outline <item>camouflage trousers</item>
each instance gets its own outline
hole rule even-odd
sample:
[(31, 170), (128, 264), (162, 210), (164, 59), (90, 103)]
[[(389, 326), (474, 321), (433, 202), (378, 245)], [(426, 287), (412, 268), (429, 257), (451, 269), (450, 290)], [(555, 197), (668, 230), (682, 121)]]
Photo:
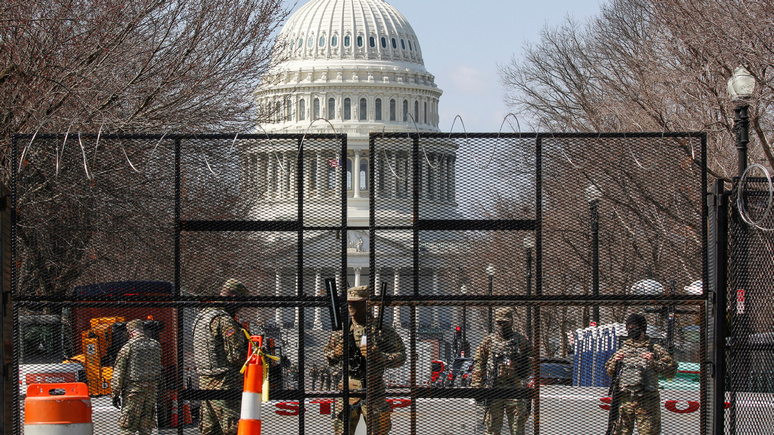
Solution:
[(619, 417), (613, 433), (616, 435), (632, 435), (635, 423), (636, 422), (639, 435), (658, 435), (662, 434), (661, 425), (660, 402), (659, 392), (647, 392), (640, 396), (632, 396), (623, 392), (620, 400)]
[(344, 433), (344, 419), (348, 417), (349, 429), (349, 435), (355, 435), (360, 418), (362, 413), (369, 433), (384, 435), (388, 434), (392, 427), (391, 420), (391, 412), (389, 404), (385, 401), (371, 410), (371, 414), (376, 417), (376, 421), (370, 421), (369, 405), (360, 404), (353, 406), (349, 406), (349, 412), (342, 412), (344, 409), (344, 401), (339, 397), (335, 402), (334, 434), (341, 435)]
[(488, 405), (485, 409), (484, 420), (487, 435), (500, 435), (502, 429), (504, 418), (503, 414), (507, 415), (509, 429), (512, 435), (524, 435), (526, 422), (529, 416), (527, 412), (527, 401), (523, 399), (491, 399)]
[(201, 403), (200, 414), (199, 430), (202, 435), (236, 435), (238, 431), (238, 427), (241, 410), (241, 400), (206, 400)]
[(133, 435), (138, 432), (141, 435), (150, 435), (153, 428), (156, 428), (156, 413), (157, 387), (155, 383), (135, 382), (137, 383), (130, 383), (124, 387), (121, 400), (122, 405), (119, 420), (120, 433), (123, 435)]

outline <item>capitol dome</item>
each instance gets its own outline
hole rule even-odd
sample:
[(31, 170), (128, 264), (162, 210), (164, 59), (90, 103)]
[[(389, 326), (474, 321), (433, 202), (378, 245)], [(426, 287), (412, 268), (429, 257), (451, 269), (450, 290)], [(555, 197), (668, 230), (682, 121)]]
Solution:
[[(280, 33), (273, 57), (274, 64), (254, 92), (258, 109), (258, 134), (291, 133), (290, 138), (244, 140), (240, 144), (240, 192), (250, 220), (291, 221), (297, 219), (301, 191), (304, 225), (319, 229), (303, 232), (304, 268), (320, 297), (323, 277), (333, 276), (352, 285), (366, 284), (372, 275), (376, 282), (391, 281), (393, 294), (409, 293), (413, 277), (413, 240), (411, 232), (382, 232), (372, 241), (368, 232), (370, 197), (375, 197), (381, 222), (402, 223), (411, 221), (414, 211), (413, 173), (415, 162), (411, 140), (394, 141), (371, 154), (368, 135), (373, 132), (439, 133), (438, 103), (442, 93), (425, 67), (418, 37), (404, 16), (384, 0), (310, 0), (292, 15)], [(423, 143), (418, 180), (427, 188), (417, 190), (424, 218), (460, 219), (455, 196), (457, 142), (438, 138)], [(271, 266), (275, 271), (275, 295), (296, 295), (298, 245), (277, 235), (261, 234), (261, 243), (273, 252)], [(438, 272), (445, 267), (442, 251), (425, 250), (419, 268), (435, 290), (455, 284), (443, 282), (452, 275)], [(318, 230), (338, 223), (343, 188), (346, 192), (346, 248), (347, 276), (342, 276), (338, 265), (342, 235), (336, 230)], [(346, 152), (338, 141), (306, 141), (301, 155), (296, 138), (305, 134), (346, 134)], [(276, 325), (298, 325), (298, 311), (275, 309)], [(431, 311), (434, 326), (451, 320), (450, 307), (433, 307)], [(390, 317), (395, 325), (407, 325), (407, 314), (398, 307)], [(378, 251), (383, 267), (371, 271), (369, 257), (372, 247)], [(321, 310), (318, 306), (307, 321), (321, 330)], [(436, 236), (426, 233), (422, 240), (424, 250)]]
[(442, 92), (435, 84), (433, 75), (425, 69), (417, 36), (404, 16), (384, 0), (312, 0), (295, 12), (281, 31), (274, 56), (275, 66), (263, 78), (255, 93), (260, 131), (279, 133), (296, 133), (310, 130), (316, 133), (335, 133), (347, 133), (350, 141), (362, 138), (365, 144), (369, 132), (376, 131), (401, 131), (438, 132), (438, 102)]

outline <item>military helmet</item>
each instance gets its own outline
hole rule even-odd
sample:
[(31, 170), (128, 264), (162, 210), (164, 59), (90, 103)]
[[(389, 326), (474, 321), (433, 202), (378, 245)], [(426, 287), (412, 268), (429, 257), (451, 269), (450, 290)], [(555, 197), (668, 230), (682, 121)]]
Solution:
[(246, 286), (240, 281), (236, 279), (232, 278), (224, 283), (222, 287), (221, 294), (229, 293), (228, 294), (234, 293), (237, 296), (247, 296), (248, 292)]
[(135, 331), (144, 332), (144, 324), (142, 320), (138, 319), (133, 319), (126, 323), (126, 327), (127, 331)]
[(360, 301), (364, 301), (368, 299), (369, 293), (369, 287), (366, 285), (360, 286), (352, 287), (347, 290), (347, 301), (352, 302)]
[(511, 309), (507, 307), (498, 307), (495, 312), (495, 321), (505, 321), (512, 322), (513, 318), (513, 313)]
[(634, 325), (639, 326), (643, 328), (647, 328), (647, 321), (644, 315), (637, 313), (633, 313), (627, 317), (625, 324), (626, 326), (630, 325)]

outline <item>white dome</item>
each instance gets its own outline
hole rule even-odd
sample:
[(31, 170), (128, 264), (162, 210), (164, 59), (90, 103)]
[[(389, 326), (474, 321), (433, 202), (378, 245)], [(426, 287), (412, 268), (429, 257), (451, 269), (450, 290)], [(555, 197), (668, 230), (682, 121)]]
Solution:
[[(402, 131), (439, 132), (438, 104), (442, 91), (435, 85), (434, 78), (424, 67), (419, 43), (413, 29), (403, 15), (384, 0), (311, 0), (294, 13), (281, 31), (274, 57), (276, 64), (263, 78), (255, 93), (261, 132), (301, 133), (310, 129), (316, 133), (346, 133), (354, 147), (367, 147), (367, 133), (377, 131)], [(321, 118), (328, 122), (315, 122)]]
[(361, 59), (376, 59), (411, 62), (422, 65), (421, 49), (414, 31), (404, 16), (384, 0), (312, 0), (294, 13), (282, 30), (280, 37), (289, 49), (287, 55), (290, 60), (318, 58)]

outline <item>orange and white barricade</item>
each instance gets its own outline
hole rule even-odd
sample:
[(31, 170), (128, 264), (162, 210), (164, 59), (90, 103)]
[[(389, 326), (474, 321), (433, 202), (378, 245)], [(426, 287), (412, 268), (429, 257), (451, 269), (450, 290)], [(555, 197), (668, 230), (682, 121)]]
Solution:
[(53, 383), (51, 384), (32, 384), (28, 386), (24, 408), (24, 435), (93, 435), (92, 406), (88, 391), (88, 386), (84, 383)]

